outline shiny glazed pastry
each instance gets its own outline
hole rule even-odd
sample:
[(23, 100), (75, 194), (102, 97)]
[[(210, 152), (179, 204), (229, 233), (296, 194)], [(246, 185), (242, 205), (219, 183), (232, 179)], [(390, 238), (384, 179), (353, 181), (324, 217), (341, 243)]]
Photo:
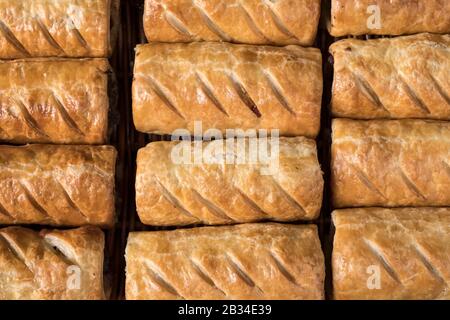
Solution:
[(450, 35), (421, 34), (417, 35), (389, 39), (363, 40), (348, 39), (336, 42), (331, 46), (330, 51), (334, 58), (334, 80), (332, 100), (332, 111), (334, 116), (363, 119), (384, 118), (425, 118), (450, 120), (450, 79), (448, 75), (450, 71)]
[(411, 34), (424, 32), (439, 33), (450, 33), (450, 1), (444, 0), (332, 0), (331, 17), (331, 22), (329, 28), (331, 34), (336, 37), (351, 35), (375, 34), (380, 35), (394, 35)]
[(368, 300), (381, 299), (385, 300), (400, 299), (450, 299), (448, 284), (450, 280), (450, 208), (402, 208), (392, 209), (370, 208), (361, 209), (338, 210), (333, 213), (333, 220), (336, 230), (332, 260), (334, 295), (334, 299)]
[(264, 0), (247, 0), (243, 1), (229, 0), (145, 0), (144, 27), (147, 38), (150, 42), (182, 42), (205, 41), (219, 41), (239, 43), (281, 45), (294, 44), (308, 46), (312, 45), (316, 36), (319, 22), (321, 7), (321, 0), (280, 0), (276, 1)]
[(15, 143), (95, 144), (105, 144), (107, 138), (109, 105), (108, 96), (108, 73), (110, 69), (107, 59), (90, 59), (80, 60), (35, 58), (35, 59), (6, 61), (0, 62), (0, 141)]
[(34, 57), (107, 57), (110, 50), (110, 22), (111, 4), (119, 0), (36, 0), (30, 1), (0, 0), (0, 59), (10, 59)]
[(201, 121), (204, 129), (214, 128), (225, 132), (226, 129), (279, 129), (281, 135), (315, 137), (319, 133), (322, 90), (322, 73), (321, 54), (318, 49), (289, 46), (284, 48), (260, 46), (236, 45), (221, 43), (194, 43), (190, 44), (150, 44), (137, 46), (133, 88), (133, 110), (134, 124), (140, 132), (170, 134), (177, 129), (186, 129), (193, 133), (195, 121)]
[(247, 224), (228, 227), (208, 227), (170, 231), (148, 232), (133, 232), (129, 235), (126, 253), (126, 298), (130, 300), (197, 299), (248, 299), (252, 300), (273, 299), (313, 300), (324, 299), (324, 260), (316, 225), (299, 226), (272, 224)]
[(104, 235), (100, 229), (93, 227), (84, 227), (77, 229), (61, 231), (57, 230), (43, 230), (39, 232), (29, 229), (18, 227), (9, 227), (0, 230), (0, 300), (95, 300), (104, 299), (103, 283)]
[(332, 166), (332, 188), (334, 205), (339, 208), (377, 206), (387, 207), (410, 206), (450, 206), (450, 123), (445, 122), (418, 120), (389, 120), (357, 121), (337, 119), (333, 121)]
[(21, 147), (7, 146), (0, 146), (0, 224), (40, 224), (60, 226), (98, 225), (108, 227), (114, 223), (114, 195), (116, 150), (112, 147), (106, 146), (93, 147), (86, 146), (30, 145)]
[[(271, 158), (260, 158), (251, 163), (247, 152), (245, 156), (240, 152), (242, 145), (231, 140), (199, 143), (204, 150), (202, 162), (186, 162), (182, 155), (187, 155), (185, 159), (195, 159), (198, 147), (190, 142), (155, 142), (140, 150), (137, 157), (136, 197), (137, 211), (142, 222), (149, 225), (168, 226), (188, 225), (201, 223), (208, 224), (226, 224), (267, 220), (284, 221), (313, 220), (319, 216), (322, 201), (323, 185), (322, 173), (318, 162), (315, 141), (300, 137), (295, 138), (280, 138), (278, 147), (269, 139), (267, 148), (263, 141), (258, 150), (268, 150)], [(244, 143), (246, 149), (259, 141), (253, 139)], [(228, 162), (222, 159), (245, 159)]]

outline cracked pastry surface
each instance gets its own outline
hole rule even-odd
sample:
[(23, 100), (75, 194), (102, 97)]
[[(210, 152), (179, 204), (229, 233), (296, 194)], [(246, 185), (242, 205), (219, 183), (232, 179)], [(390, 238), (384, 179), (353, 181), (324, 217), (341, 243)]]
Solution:
[[(393, 35), (412, 34), (424, 32), (437, 33), (450, 33), (450, 2), (439, 0), (332, 0), (331, 5), (331, 20), (329, 26), (329, 30), (332, 36), (339, 37), (349, 35), (362, 35), (366, 34), (387, 35)], [(379, 12), (379, 26), (368, 24), (374, 22), (373, 17), (378, 17), (377, 12)], [(377, 6), (379, 10), (375, 11), (373, 6)]]
[(319, 300), (324, 298), (324, 260), (316, 225), (299, 226), (275, 224), (245, 224), (228, 227), (208, 227), (170, 231), (144, 232), (133, 232), (129, 234), (126, 252), (126, 299), (131, 300), (194, 299), (288, 299)]
[(336, 42), (331, 46), (330, 51), (334, 58), (334, 79), (332, 101), (332, 111), (334, 116), (341, 117), (364, 119), (383, 118), (422, 118), (450, 120), (450, 80), (448, 76), (450, 69), (450, 35), (421, 34), (417, 35), (387, 39), (363, 40), (348, 39)]
[(0, 146), (0, 224), (40, 224), (60, 226), (66, 226), (95, 225), (109, 227), (114, 223), (114, 198), (116, 150), (109, 146), (68, 146), (46, 145), (29, 145), (20, 147), (10, 146)]
[[(301, 137), (295, 138), (280, 138), (278, 146), (268, 138), (268, 146), (259, 144), (258, 151), (267, 148), (269, 157), (250, 162), (248, 150), (257, 144), (258, 140), (241, 140), (227, 148), (232, 140), (218, 140), (214, 142), (204, 142), (202, 146), (204, 156), (201, 163), (187, 163), (183, 159), (194, 159), (197, 147), (189, 142), (155, 142), (140, 150), (137, 157), (136, 196), (136, 203), (138, 215), (144, 224), (161, 226), (203, 224), (228, 224), (266, 220), (285, 221), (310, 220), (316, 219), (320, 212), (324, 182), (318, 161), (315, 141)], [(231, 159), (237, 159), (226, 163), (224, 159)], [(246, 148), (245, 156), (240, 152)]]
[(145, 0), (144, 29), (149, 42), (181, 42), (204, 41), (220, 41), (236, 43), (282, 45), (294, 44), (306, 46), (311, 46), (315, 39), (318, 27), (321, 10), (321, 0), (243, 0)]
[(0, 141), (15, 143), (97, 144), (105, 144), (107, 137), (109, 103), (108, 96), (108, 73), (110, 69), (108, 61), (104, 59), (86, 59), (80, 60), (35, 58), (23, 60), (4, 61), (0, 62)]
[(10, 227), (0, 229), (0, 300), (93, 300), (104, 299), (103, 284), (103, 265), (104, 235), (102, 231), (95, 227), (85, 227), (69, 230), (43, 230), (39, 232), (21, 227)]
[(400, 208), (394, 209), (368, 208), (366, 209), (356, 209), (338, 210), (333, 213), (333, 221), (336, 229), (332, 259), (334, 299), (366, 300), (419, 299), (450, 299), (449, 283), (450, 279), (450, 208)]
[(450, 138), (450, 123), (446, 122), (421, 120), (384, 120), (358, 121), (342, 119), (334, 119), (332, 126), (332, 171), (331, 175), (334, 206), (338, 208), (379, 206), (386, 207), (421, 206), (450, 206)]
[(107, 57), (110, 49), (110, 17), (111, 3), (118, 0), (36, 0), (30, 1), (0, 0), (0, 59), (11, 59), (35, 57)]
[(187, 129), (193, 134), (195, 121), (201, 121), (204, 129), (214, 128), (223, 132), (227, 129), (279, 129), (280, 135), (316, 137), (319, 131), (322, 93), (322, 71), (321, 54), (318, 49), (293, 46), (281, 48), (275, 47), (239, 45), (220, 43), (194, 43), (190, 44), (146, 44), (137, 47), (133, 86), (133, 116), (136, 129), (143, 132), (169, 134), (178, 129)]

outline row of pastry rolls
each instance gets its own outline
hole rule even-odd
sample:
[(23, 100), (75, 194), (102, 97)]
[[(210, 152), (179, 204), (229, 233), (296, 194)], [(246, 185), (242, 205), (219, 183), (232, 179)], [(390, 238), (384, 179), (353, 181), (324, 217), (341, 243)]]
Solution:
[[(450, 39), (448, 34), (436, 34), (450, 32), (450, 24), (444, 3), (436, 1), (332, 1), (331, 33), (335, 36), (369, 34), (394, 35), (433, 32), (392, 38), (368, 40), (347, 39), (335, 42), (330, 49), (334, 62), (334, 79), (331, 108), (334, 118), (332, 126), (332, 161), (331, 180), (333, 205), (337, 210), (332, 215), (335, 231), (332, 261), (334, 299), (449, 299), (448, 285), (450, 278), (450, 213), (448, 209), (450, 205), (450, 122), (450, 83), (447, 75), (450, 69)], [(367, 29), (368, 5), (380, 10), (381, 26), (377, 29)]]
[[(111, 28), (117, 28), (116, 16), (119, 2), (115, 0), (58, 0), (12, 1), (0, 1), (0, 60), (0, 107), (0, 142), (7, 145), (0, 145), (0, 225), (13, 225), (0, 230), (0, 299), (105, 299), (103, 285), (104, 233), (99, 227), (111, 228), (115, 220), (114, 195), (116, 151), (113, 146), (102, 146), (107, 143), (109, 103), (108, 90), (108, 76), (110, 68), (107, 58), (111, 52), (112, 36)], [(38, 225), (56, 227), (79, 227), (67, 230), (28, 229), (26, 225)]]
[[(319, 134), (322, 90), (322, 61), (319, 49), (299, 47), (313, 45), (320, 14), (320, 0), (284, 1), (221, 1), (161, 1), (147, 0), (145, 4), (144, 27), (149, 44), (139, 45), (136, 50), (133, 87), (133, 116), (136, 129), (144, 133), (171, 134), (180, 130), (196, 136), (195, 125), (200, 122), (204, 131), (215, 129), (215, 133), (224, 134), (229, 129), (241, 130), (237, 138), (210, 141), (154, 142), (139, 150), (137, 157), (136, 190), (136, 208), (141, 221), (150, 226), (188, 226), (192, 228), (167, 231), (130, 232), (126, 253), (126, 299), (324, 299), (324, 259), (316, 225), (297, 226), (272, 222), (313, 221), (319, 217), (322, 202), (323, 180), (314, 139)], [(241, 150), (249, 151), (255, 144), (272, 154), (267, 161), (227, 161), (227, 159), (241, 159)], [(280, 139), (248, 138), (248, 130), (279, 130)], [(182, 150), (184, 161), (174, 161), (174, 152)], [(195, 160), (200, 145), (202, 161)]]

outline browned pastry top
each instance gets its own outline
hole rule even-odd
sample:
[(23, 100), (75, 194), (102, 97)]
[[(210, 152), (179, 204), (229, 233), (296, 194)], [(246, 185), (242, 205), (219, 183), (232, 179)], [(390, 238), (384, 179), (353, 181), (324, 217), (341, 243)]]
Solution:
[(150, 232), (132, 232), (129, 236), (126, 253), (127, 266), (126, 273), (126, 297), (131, 300), (160, 299), (317, 299), (324, 299), (324, 259), (317, 232), (317, 227), (313, 225), (299, 226), (272, 224), (246, 224), (229, 227), (207, 227), (172, 231)]
[(104, 298), (103, 283), (103, 263), (104, 235), (100, 229), (93, 227), (85, 227), (77, 229), (63, 231), (57, 230), (44, 230), (39, 232), (19, 227), (0, 228), (0, 300), (92, 300)]

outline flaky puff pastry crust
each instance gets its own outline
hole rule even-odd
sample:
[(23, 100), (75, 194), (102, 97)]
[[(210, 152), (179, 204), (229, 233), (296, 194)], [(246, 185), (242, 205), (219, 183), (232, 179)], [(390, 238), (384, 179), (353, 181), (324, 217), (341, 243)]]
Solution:
[(338, 208), (379, 206), (384, 207), (421, 206), (450, 206), (450, 123), (446, 122), (419, 120), (385, 120), (359, 121), (340, 119), (334, 119), (332, 127), (332, 189), (334, 206)]
[(57, 230), (43, 230), (39, 232), (19, 227), (9, 227), (0, 230), (0, 300), (93, 300), (104, 299), (103, 283), (104, 235), (102, 231), (95, 227), (84, 227), (77, 229), (61, 231)]
[(36, 59), (6, 61), (0, 62), (0, 141), (15, 143), (46, 143), (69, 144), (102, 144), (106, 142), (108, 127), (108, 113), (109, 109), (108, 92), (108, 73), (110, 69), (108, 61), (104, 59), (88, 59), (80, 60), (35, 58)]
[(110, 50), (110, 17), (111, 1), (117, 0), (35, 0), (31, 1), (1, 0), (0, 5), (0, 59), (11, 59), (35, 57), (107, 57)]
[[(385, 35), (393, 35), (412, 34), (424, 32), (439, 33), (450, 33), (450, 2), (445, 0), (332, 0), (331, 5), (331, 19), (329, 28), (330, 34), (336, 37), (350, 35), (362, 35), (366, 34)], [(380, 25), (373, 25), (373, 18), (380, 12)], [(373, 6), (379, 8), (375, 11)]]
[(417, 35), (387, 39), (368, 40), (368, 41), (349, 39), (336, 42), (331, 46), (330, 51), (334, 58), (334, 79), (332, 101), (332, 111), (334, 116), (363, 119), (386, 118), (424, 118), (450, 120), (450, 79), (448, 75), (450, 71), (450, 35), (421, 34)]
[(165, 42), (221, 41), (237, 43), (283, 45), (294, 44), (308, 46), (312, 45), (315, 39), (318, 27), (321, 9), (321, 0), (280, 0), (276, 1), (264, 0), (168, 0), (145, 0), (144, 27), (148, 41)]
[(21, 147), (5, 146), (0, 146), (0, 224), (40, 224), (60, 226), (74, 226), (87, 225), (112, 226), (115, 215), (114, 195), (116, 151), (112, 146), (67, 146), (45, 145), (30, 145)]
[(369, 208), (367, 209), (351, 209), (334, 211), (333, 218), (335, 229), (334, 246), (332, 258), (334, 299), (370, 300), (377, 299), (450, 299), (450, 293), (448, 285), (450, 281), (450, 208), (401, 208), (393, 209)]
[(129, 235), (126, 253), (126, 298), (130, 300), (197, 299), (269, 299), (316, 300), (324, 299), (324, 259), (317, 231), (317, 227), (313, 225), (301, 226), (270, 224), (248, 224), (229, 227), (208, 227), (171, 231), (149, 232), (133, 232)]
[(225, 132), (226, 129), (280, 129), (280, 135), (316, 137), (319, 131), (322, 91), (322, 71), (321, 54), (318, 49), (289, 46), (284, 48), (260, 46), (237, 45), (221, 43), (194, 43), (190, 44), (150, 44), (137, 46), (133, 88), (133, 118), (137, 130), (144, 132), (170, 134), (177, 129), (187, 129), (194, 135), (194, 121), (201, 121), (204, 130), (214, 128)]
[[(300, 137), (295, 138), (280, 138), (278, 161), (273, 157), (269, 159), (258, 159), (251, 164), (247, 151), (246, 158), (240, 153), (243, 145), (247, 148), (263, 142), (256, 140), (244, 140), (243, 144), (229, 140), (218, 140), (214, 142), (204, 142), (202, 146), (203, 152), (202, 163), (187, 163), (180, 161), (183, 147), (191, 148), (186, 153), (189, 159), (195, 160), (198, 148), (190, 142), (155, 142), (140, 150), (137, 157), (136, 196), (137, 211), (142, 222), (149, 225), (170, 226), (198, 224), (226, 224), (267, 220), (283, 221), (312, 220), (318, 217), (320, 212), (324, 182), (318, 161), (315, 141)], [(268, 139), (268, 147), (264, 144), (257, 150), (267, 150), (275, 155), (276, 145)], [(242, 164), (234, 161), (226, 163), (226, 157), (233, 159), (246, 159)], [(211, 164), (208, 158), (221, 160)], [(232, 147), (226, 148), (230, 141)]]

